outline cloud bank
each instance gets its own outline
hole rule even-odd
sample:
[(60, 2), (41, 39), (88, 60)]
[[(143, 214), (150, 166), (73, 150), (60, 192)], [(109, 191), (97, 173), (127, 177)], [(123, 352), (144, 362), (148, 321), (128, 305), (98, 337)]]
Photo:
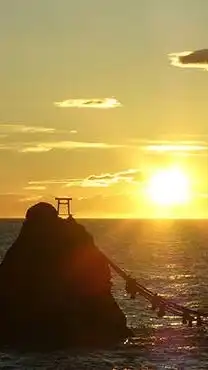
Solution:
[(192, 51), (187, 51), (176, 53), (172, 53), (168, 55), (171, 65), (184, 68), (200, 68), (205, 70), (208, 71), (208, 49), (200, 49), (202, 50)]
[(159, 153), (163, 154), (167, 153), (168, 155), (177, 153), (178, 155), (182, 154), (189, 155), (208, 155), (208, 145), (207, 136), (205, 135), (197, 137), (197, 140), (193, 140), (195, 136), (193, 135), (188, 136), (189, 140), (184, 139), (180, 140), (173, 139), (169, 140), (159, 140), (161, 139), (150, 140), (145, 138), (133, 139), (128, 139), (119, 143), (88, 141), (71, 140), (73, 133), (73, 137), (77, 132), (75, 129), (66, 131), (53, 128), (28, 126), (15, 124), (0, 124), (0, 151), (11, 151), (19, 153), (45, 153), (57, 150), (67, 151), (72, 150), (88, 150), (97, 149), (101, 150), (114, 149), (127, 149), (135, 151), (146, 152)]
[(90, 99), (70, 99), (59, 102), (54, 102), (54, 105), (61, 108), (89, 108), (104, 109), (117, 108), (122, 106), (122, 105), (116, 98), (112, 97), (111, 98), (107, 98), (95, 99), (96, 98)]

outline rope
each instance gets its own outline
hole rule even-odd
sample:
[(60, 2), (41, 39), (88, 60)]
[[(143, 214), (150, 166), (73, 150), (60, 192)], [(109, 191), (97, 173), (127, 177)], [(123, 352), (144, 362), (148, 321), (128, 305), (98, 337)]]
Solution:
[(130, 295), (132, 299), (136, 298), (136, 293), (138, 293), (146, 299), (151, 302), (153, 311), (158, 310), (158, 317), (162, 317), (165, 315), (165, 311), (169, 312), (177, 316), (181, 316), (183, 324), (187, 324), (188, 322), (189, 327), (192, 327), (193, 320), (197, 322), (197, 326), (202, 326), (203, 322), (203, 318), (208, 318), (208, 313), (191, 309), (175, 303), (160, 296), (156, 292), (156, 294), (146, 288), (129, 275), (122, 269), (113, 262), (107, 257), (105, 256), (107, 260), (109, 265), (115, 270), (117, 274), (123, 278), (126, 282), (126, 290)]

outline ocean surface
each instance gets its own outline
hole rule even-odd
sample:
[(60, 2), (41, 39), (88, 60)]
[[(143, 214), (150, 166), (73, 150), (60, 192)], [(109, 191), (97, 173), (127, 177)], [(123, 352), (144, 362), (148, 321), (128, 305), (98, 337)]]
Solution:
[[(93, 235), (97, 245), (117, 264), (135, 277), (148, 288), (176, 302), (192, 308), (199, 308), (208, 312), (208, 221), (198, 220), (187, 221), (169, 220), (80, 220)], [(182, 369), (197, 370), (208, 369), (208, 324), (201, 328), (183, 326), (179, 318), (169, 316), (159, 319), (151, 310), (147, 301), (140, 297), (130, 301), (125, 292), (125, 285), (122, 279), (113, 273), (113, 293), (127, 317), (128, 325), (135, 329), (135, 337), (131, 343), (122, 344), (109, 351), (97, 351), (91, 352), (67, 351), (45, 354), (35, 353), (23, 354), (8, 351), (0, 352), (0, 369), (34, 369), (119, 370)], [(0, 220), (0, 259), (16, 237), (21, 226), (21, 221), (9, 220)]]

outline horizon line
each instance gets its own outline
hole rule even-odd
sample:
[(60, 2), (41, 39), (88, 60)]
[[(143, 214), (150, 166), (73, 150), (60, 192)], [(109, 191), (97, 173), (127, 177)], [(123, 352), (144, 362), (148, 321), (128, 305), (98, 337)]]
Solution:
[[(156, 221), (160, 220), (164, 221), (169, 220), (175, 220), (179, 221), (186, 220), (186, 221), (193, 220), (208, 220), (208, 216), (198, 217), (137, 217), (111, 216), (93, 217), (95, 216), (81, 216), (79, 217), (73, 217), (74, 219), (83, 220), (145, 220), (143, 221), (147, 220)], [(24, 221), (25, 219), (25, 217), (18, 216), (16, 217), (0, 217), (0, 221), (7, 220), (19, 220)], [(69, 217), (60, 217), (59, 215), (59, 217), (65, 219)]]

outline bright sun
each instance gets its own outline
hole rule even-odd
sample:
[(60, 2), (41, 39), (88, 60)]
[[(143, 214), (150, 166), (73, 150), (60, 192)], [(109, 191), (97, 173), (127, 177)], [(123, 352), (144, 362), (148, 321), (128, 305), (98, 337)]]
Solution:
[(155, 203), (162, 206), (170, 206), (183, 204), (188, 202), (190, 198), (190, 185), (188, 177), (183, 170), (175, 168), (169, 168), (171, 169), (161, 170), (152, 175), (147, 186), (148, 198)]

